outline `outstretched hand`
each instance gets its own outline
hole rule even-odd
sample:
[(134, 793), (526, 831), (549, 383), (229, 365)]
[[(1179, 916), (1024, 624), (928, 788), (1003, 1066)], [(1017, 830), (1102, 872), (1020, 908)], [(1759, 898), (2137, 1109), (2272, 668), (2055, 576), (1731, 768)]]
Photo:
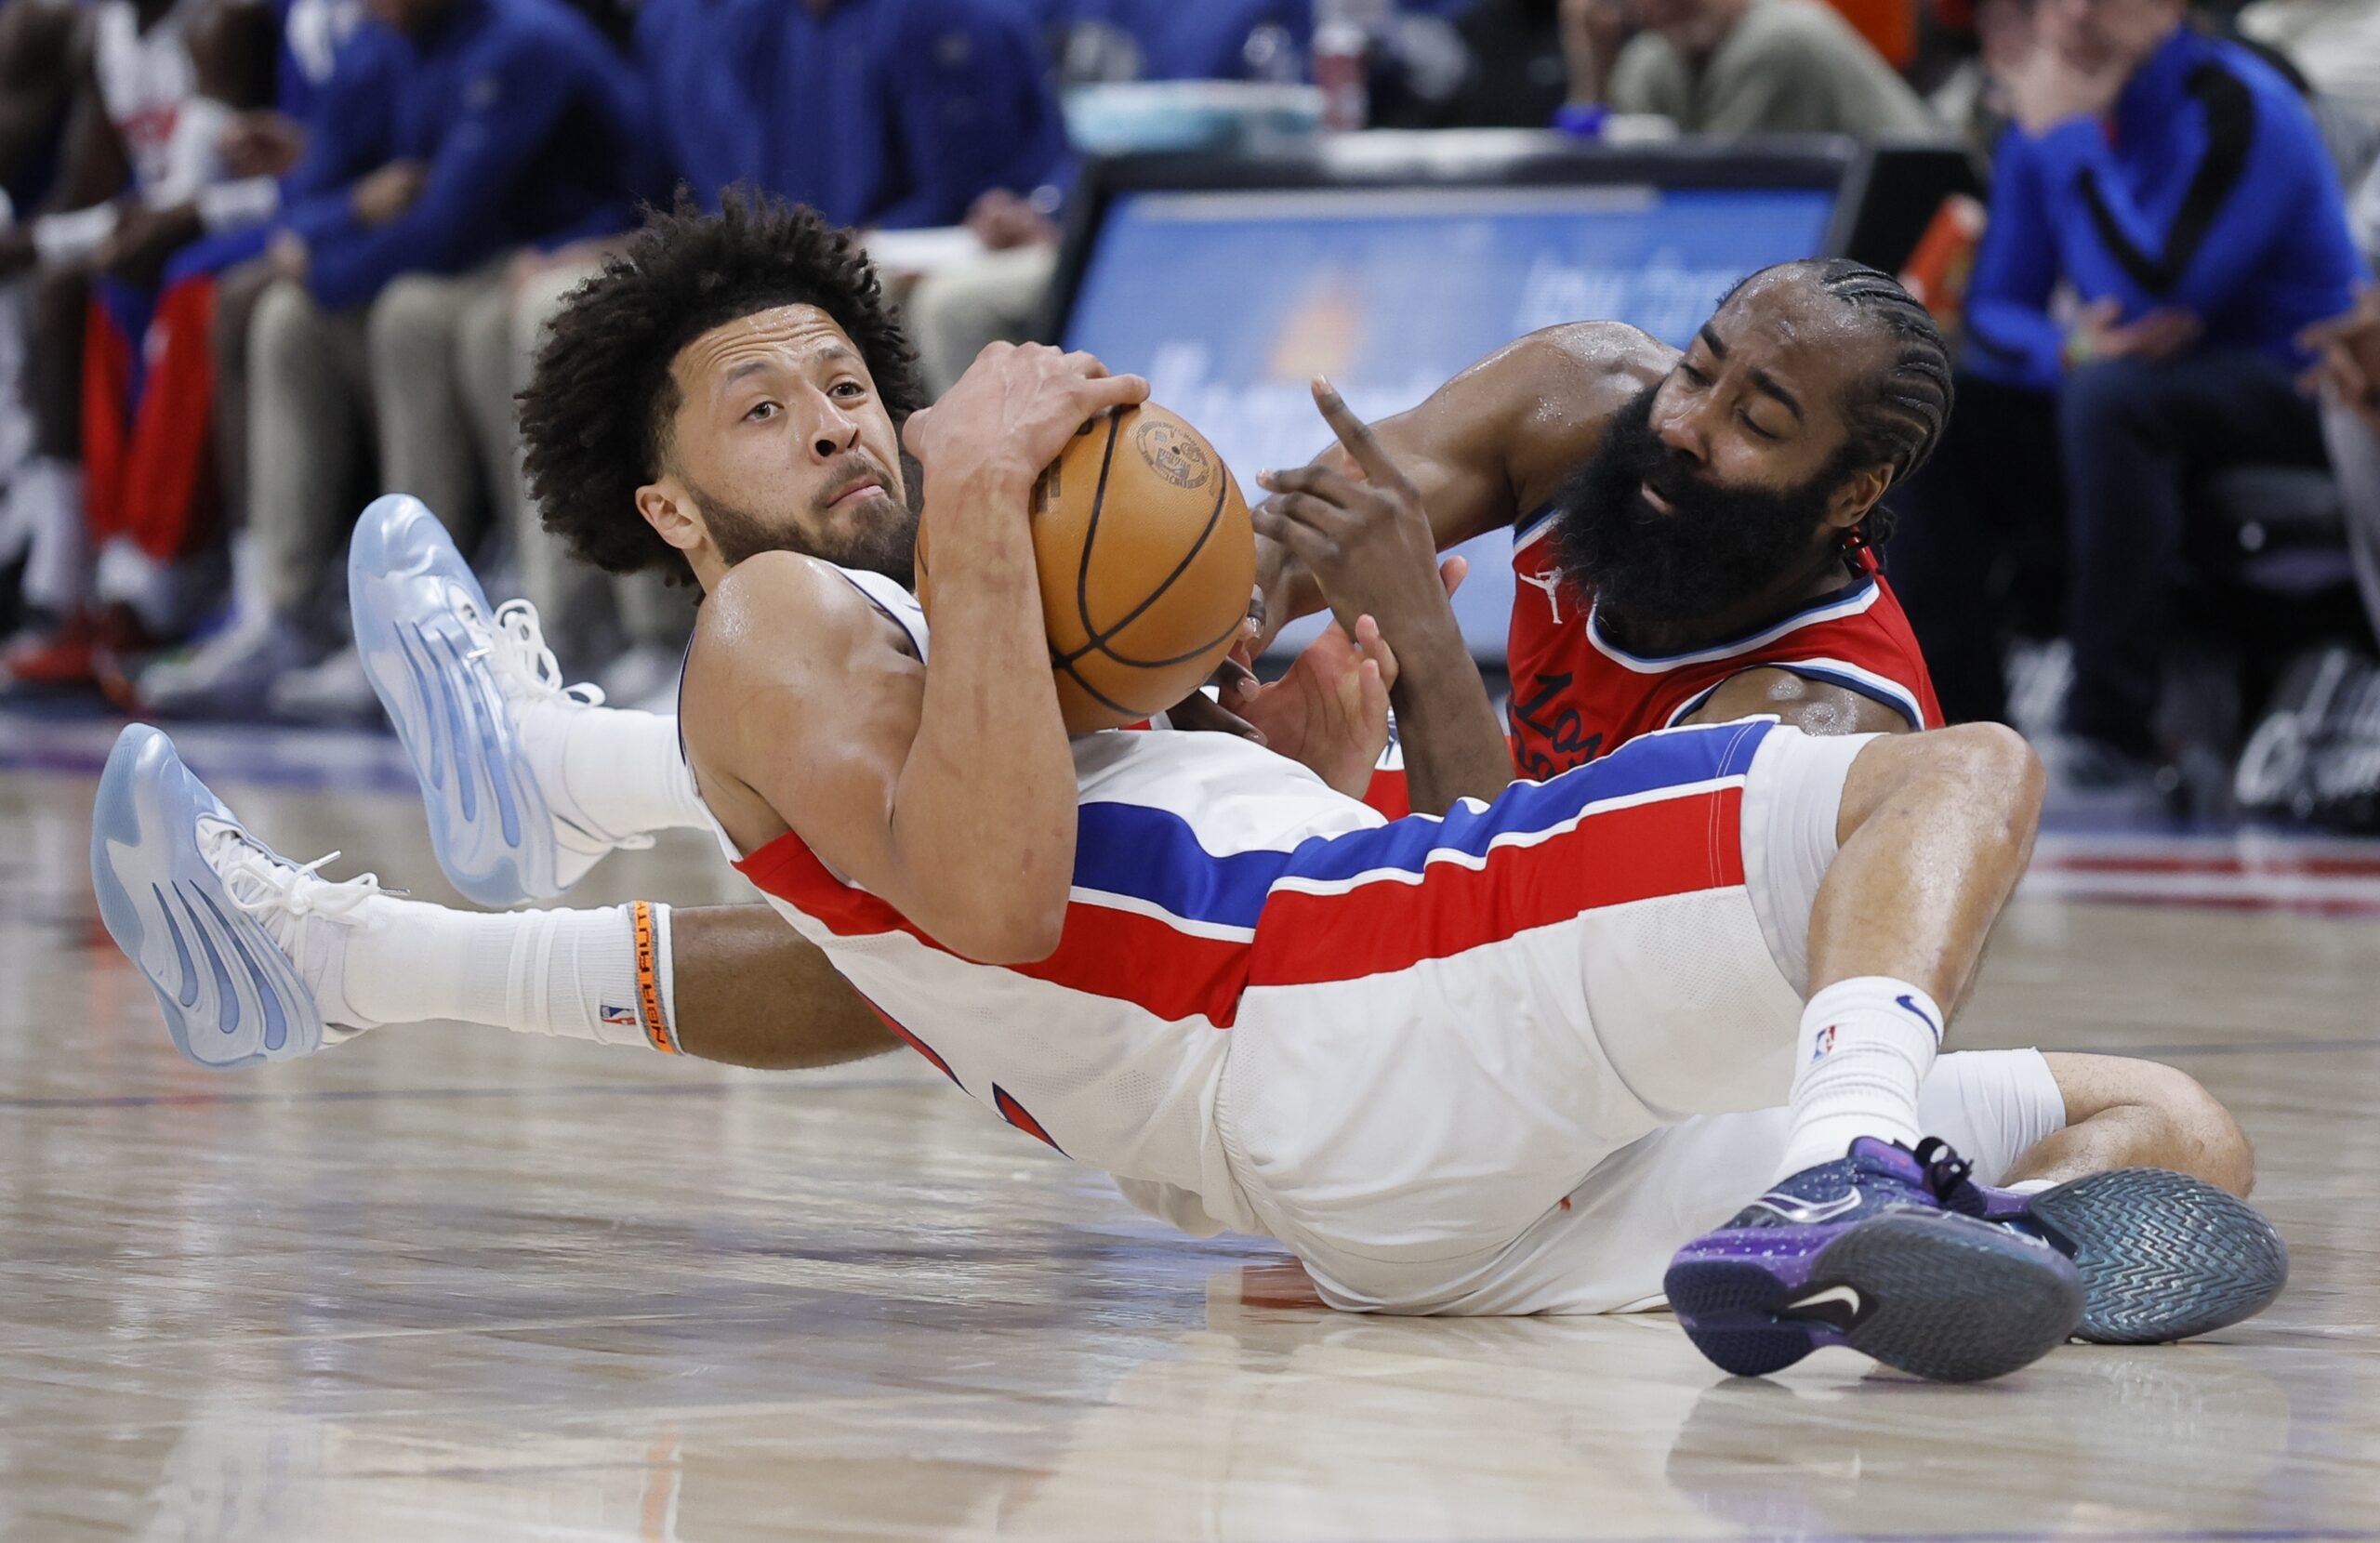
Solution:
[(1360, 798), (1389, 740), (1389, 691), (1395, 679), (1395, 661), (1370, 617), (1359, 617), (1355, 637), (1334, 623), (1310, 642), (1278, 681), (1258, 685), (1252, 674), (1224, 692), (1223, 705), (1259, 732), (1268, 747), (1306, 766), (1338, 792)]
[[(1389, 692), (1398, 679), (1397, 660), (1371, 615), (1358, 615), (1353, 632), (1334, 622), (1311, 642), (1278, 680), (1262, 684), (1236, 653), (1231, 676), (1221, 682), (1220, 705), (1276, 751), (1305, 765), (1337, 791), (1361, 798), (1389, 740)], [(1449, 557), (1438, 571), (1445, 593), (1451, 595), (1468, 574), (1465, 559)]]
[(1260, 471), (1257, 482), (1272, 495), (1251, 512), (1255, 529), (1309, 569), (1342, 629), (1351, 633), (1357, 616), (1385, 618), (1390, 631), (1404, 637), (1406, 628), (1446, 609), (1447, 592), (1439, 583), (1435, 535), (1418, 490), (1329, 381), (1317, 376), (1312, 385), (1316, 403), (1339, 442), (1339, 455), (1296, 469)]

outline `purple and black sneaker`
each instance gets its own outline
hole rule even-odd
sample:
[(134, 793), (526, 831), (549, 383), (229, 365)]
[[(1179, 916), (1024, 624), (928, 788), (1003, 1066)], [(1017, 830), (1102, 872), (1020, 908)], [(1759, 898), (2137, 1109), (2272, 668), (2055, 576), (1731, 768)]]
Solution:
[(1862, 1138), (1843, 1159), (1792, 1174), (1717, 1230), (1690, 1242), (1673, 1258), (1663, 1283), (1672, 1306), (1698, 1350), (1732, 1375), (1757, 1376), (1781, 1370), (1825, 1345), (1846, 1345), (1903, 1371), (1938, 1381), (1973, 1381), (2004, 1375), (2031, 1363), (2066, 1339), (2082, 1318), (2085, 1290), (2075, 1262), (2028, 1229), (1983, 1220), (1945, 1204), (1953, 1194), (1972, 1204), (1979, 1194), (1967, 1179), (1967, 1165), (1938, 1140), (1927, 1139), (1913, 1152), (1896, 1143)]
[(2077, 1338), (2098, 1343), (2138, 1344), (2166, 1342), (2215, 1331), (2259, 1313), (2278, 1297), (2288, 1276), (2287, 1248), (2270, 1224), (2245, 1202), (2209, 1183), (2175, 1171), (2125, 1167), (2092, 1175), (2029, 1194), (1971, 1183), (1953, 1187), (1942, 1197), (1949, 1207), (2039, 1236), (2073, 1260), (2082, 1279), (2086, 1300)]

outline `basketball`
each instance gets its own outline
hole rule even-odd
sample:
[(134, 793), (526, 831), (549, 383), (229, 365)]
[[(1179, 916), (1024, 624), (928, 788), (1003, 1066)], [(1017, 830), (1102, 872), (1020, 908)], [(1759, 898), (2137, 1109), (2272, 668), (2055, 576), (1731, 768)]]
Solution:
[[(1206, 439), (1178, 415), (1152, 402), (1096, 416), (1086, 424), (1033, 488), (1030, 511), (1046, 632), (1064, 725), (1077, 735), (1133, 722), (1170, 707), (1204, 683), (1233, 644), (1245, 619), (1254, 579), (1253, 533), (1247, 505), (1228, 468)], [(916, 593), (932, 618), (927, 528), (920, 524), (915, 558)]]

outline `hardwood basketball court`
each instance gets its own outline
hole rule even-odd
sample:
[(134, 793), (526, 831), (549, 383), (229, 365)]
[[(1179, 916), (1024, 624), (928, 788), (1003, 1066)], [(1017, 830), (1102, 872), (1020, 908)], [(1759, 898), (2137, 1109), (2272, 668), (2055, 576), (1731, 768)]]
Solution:
[[(1922, 1384), (1836, 1350), (1765, 1383), (1726, 1379), (1663, 1316), (1526, 1321), (1381, 1321), (1316, 1310), (1270, 1245), (1178, 1238), (906, 1057), (809, 1075), (747, 1074), (634, 1051), (447, 1027), (387, 1029), (299, 1062), (214, 1075), (174, 1054), (145, 987), (98, 926), (86, 868), (92, 782), (115, 724), (0, 718), (0, 1539), (315, 1540), (908, 1538), (1402, 1540), (1839, 1536), (1943, 1539), (2380, 1540), (2380, 845), (2073, 833), (2049, 838), (1953, 1042), (2147, 1053), (2188, 1068), (2234, 1107), (2259, 1148), (2261, 1205), (2292, 1246), (2292, 1285), (2266, 1316), (2182, 1348), (2067, 1348), (2004, 1381), (1964, 1389)], [(280, 851), (449, 902), (392, 741), (220, 730), (177, 735), (187, 758)], [(609, 860), (584, 898), (742, 899), (742, 883), (696, 838)]]

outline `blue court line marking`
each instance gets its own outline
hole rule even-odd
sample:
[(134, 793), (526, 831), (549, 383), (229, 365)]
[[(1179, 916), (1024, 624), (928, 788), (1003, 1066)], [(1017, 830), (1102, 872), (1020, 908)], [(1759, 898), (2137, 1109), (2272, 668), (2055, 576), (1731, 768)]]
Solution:
[(327, 1089), (284, 1092), (186, 1092), (104, 1097), (0, 1097), (0, 1110), (87, 1110), (228, 1105), (330, 1103), (367, 1101), (430, 1101), (441, 1100), (536, 1099), (605, 1097), (719, 1097), (734, 1092), (823, 1094), (850, 1091), (938, 1086), (914, 1078), (880, 1078), (833, 1083), (765, 1085), (745, 1083), (685, 1084), (564, 1085), (544, 1088), (524, 1087)]

